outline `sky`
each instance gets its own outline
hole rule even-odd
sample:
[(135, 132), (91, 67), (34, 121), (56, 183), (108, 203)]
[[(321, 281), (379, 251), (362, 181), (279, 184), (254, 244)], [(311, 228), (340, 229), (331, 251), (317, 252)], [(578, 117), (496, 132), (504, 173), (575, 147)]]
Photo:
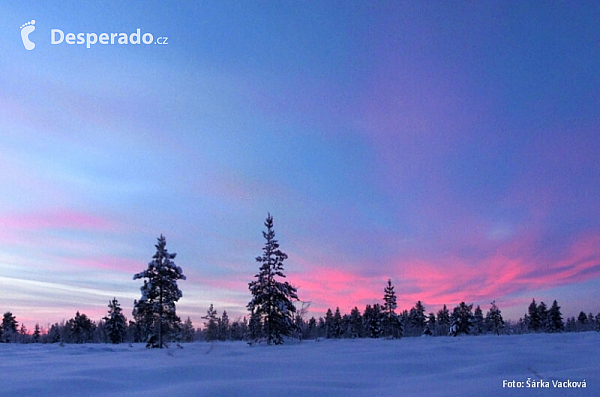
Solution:
[[(381, 302), (388, 278), (396, 288), (399, 310), (409, 309), (420, 299), (429, 313), (466, 301), (487, 311), (495, 300), (506, 319), (523, 317), (531, 300), (560, 303), (564, 316), (600, 312), (600, 12), (599, 3), (528, 2), (262, 1), (143, 2), (7, 1), (0, 3), (0, 311), (10, 311), (29, 328), (72, 318), (77, 310), (97, 321), (107, 313), (109, 300), (116, 296), (129, 319), (141, 285), (132, 275), (145, 269), (161, 233), (188, 280), (178, 282), (184, 296), (177, 304), (178, 315), (200, 325), (210, 303), (234, 319), (247, 314), (248, 284), (258, 272), (265, 218), (272, 213), (277, 240), (289, 258), (284, 262), (286, 280), (298, 288), (299, 299), (310, 304), (309, 316), (322, 316), (329, 307), (347, 313), (354, 307)], [(102, 33), (117, 33), (113, 44), (92, 43)], [(23, 36), (36, 45), (27, 51)], [(126, 35), (127, 45), (116, 41)]]

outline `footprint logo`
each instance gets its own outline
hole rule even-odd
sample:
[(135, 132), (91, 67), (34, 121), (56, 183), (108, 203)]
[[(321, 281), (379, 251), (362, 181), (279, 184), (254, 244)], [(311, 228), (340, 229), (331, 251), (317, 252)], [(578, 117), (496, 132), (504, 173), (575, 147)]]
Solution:
[(28, 50), (33, 50), (35, 47), (35, 43), (34, 43), (30, 40), (29, 39), (29, 34), (35, 30), (35, 20), (31, 20), (31, 21), (24, 24), (20, 27), (21, 29), (21, 35), (23, 43), (27, 51)]

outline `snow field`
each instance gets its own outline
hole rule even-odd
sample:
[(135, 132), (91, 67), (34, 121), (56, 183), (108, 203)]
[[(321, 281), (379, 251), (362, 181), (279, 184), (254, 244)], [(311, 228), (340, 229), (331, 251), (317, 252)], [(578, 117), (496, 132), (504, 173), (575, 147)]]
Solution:
[[(200, 343), (184, 344), (184, 349), (148, 350), (142, 344), (130, 345), (85, 344), (81, 345), (0, 344), (0, 352), (4, 358), (0, 365), (0, 396), (129, 396), (304, 396), (427, 396), (600, 396), (600, 333), (587, 332), (568, 334), (535, 334), (508, 336), (409, 338), (398, 340), (337, 340), (307, 341), (279, 346), (248, 346), (245, 342)], [(524, 382), (528, 380), (550, 382), (550, 388), (503, 388), (503, 380)], [(553, 388), (552, 380), (586, 381), (586, 388)]]

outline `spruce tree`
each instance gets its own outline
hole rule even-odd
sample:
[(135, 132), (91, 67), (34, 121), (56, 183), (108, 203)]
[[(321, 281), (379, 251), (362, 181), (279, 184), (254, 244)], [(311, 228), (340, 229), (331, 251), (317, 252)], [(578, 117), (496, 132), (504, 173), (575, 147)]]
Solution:
[(442, 309), (439, 310), (437, 314), (437, 327), (438, 331), (435, 333), (438, 335), (446, 335), (449, 333), (450, 321), (450, 313), (445, 304), (444, 304)]
[(349, 324), (350, 338), (358, 338), (363, 336), (362, 317), (358, 308), (355, 306), (351, 311), (350, 315)]
[(504, 324), (504, 321), (502, 317), (501, 312), (496, 305), (494, 300), (491, 303), (491, 307), (486, 316), (485, 323), (486, 321), (486, 328), (491, 331), (499, 335), (500, 331)]
[(340, 312), (339, 307), (337, 307), (332, 319), (332, 337), (337, 339), (341, 338), (343, 333), (342, 324), (342, 317)]
[(85, 314), (77, 311), (75, 317), (70, 319), (65, 325), (65, 342), (76, 343), (80, 344), (83, 343), (88, 343), (92, 341), (94, 331), (96, 326), (92, 320)]
[(4, 343), (17, 342), (18, 333), (17, 326), (18, 328), (18, 323), (15, 316), (9, 311), (4, 313), (2, 321), (2, 340)]
[(451, 316), (451, 325), (450, 330), (453, 336), (456, 336), (460, 334), (469, 334), (473, 323), (473, 315), (472, 310), (473, 304), (469, 305), (465, 304), (465, 302), (461, 302), (459, 306), (455, 307)]
[(473, 333), (476, 335), (482, 334), (484, 330), (484, 320), (483, 313), (479, 305), (475, 308), (473, 319)]
[(528, 313), (525, 318), (526, 318), (526, 322), (529, 329), (531, 331), (537, 332), (541, 326), (541, 322), (538, 307), (534, 298), (528, 308)]
[(384, 320), (383, 331), (385, 336), (393, 338), (399, 338), (403, 336), (402, 324), (394, 310), (397, 308), (397, 300), (393, 285), (392, 284), (389, 278), (387, 285), (384, 289), (384, 299), (383, 310)]
[(122, 343), (127, 329), (127, 322), (125, 317), (122, 313), (122, 310), (116, 298), (112, 298), (114, 299), (108, 303), (109, 310), (107, 316), (103, 317), (105, 321), (105, 327), (109, 340), (114, 344)]
[(195, 338), (195, 330), (193, 326), (193, 324), (189, 316), (188, 316), (186, 320), (183, 322), (181, 332), (181, 341), (186, 343), (193, 342)]
[(548, 313), (548, 332), (560, 332), (564, 330), (564, 325), (560, 309), (558, 305), (556, 300), (554, 300), (552, 305)]
[(41, 329), (38, 322), (37, 324), (36, 322), (34, 329), (33, 335), (33, 339), (34, 343), (36, 343), (40, 342), (41, 333)]
[(166, 238), (161, 234), (156, 245), (156, 251), (152, 261), (148, 263), (148, 268), (142, 272), (135, 274), (132, 279), (146, 279), (142, 287), (140, 288), (142, 295), (139, 301), (134, 301), (134, 307), (133, 314), (137, 322), (141, 322), (146, 339), (148, 348), (163, 348), (165, 340), (178, 331), (181, 321), (176, 314), (176, 302), (182, 297), (182, 293), (177, 284), (177, 280), (186, 280), (181, 268), (174, 263), (175, 253), (169, 253), (166, 248)]
[(417, 301), (415, 305), (410, 311), (408, 316), (409, 324), (411, 330), (409, 334), (413, 336), (421, 336), (425, 330), (426, 317), (425, 314), (425, 309), (421, 301)]
[(262, 233), (266, 241), (262, 255), (256, 258), (257, 262), (261, 264), (259, 271), (255, 276), (256, 280), (249, 283), (249, 289), (253, 297), (246, 307), (254, 314), (260, 316), (263, 326), (263, 331), (266, 337), (267, 344), (283, 344), (283, 337), (292, 335), (295, 331), (294, 320), (295, 307), (291, 301), (298, 300), (297, 289), (287, 282), (278, 281), (278, 278), (285, 278), (283, 271), (283, 261), (289, 257), (279, 249), (279, 244), (275, 237), (275, 232), (273, 228), (273, 218), (269, 213), (264, 224), (267, 230)]
[(325, 337), (328, 339), (333, 338), (333, 313), (332, 311), (329, 307), (326, 313), (324, 321), (325, 327)]
[(205, 328), (205, 341), (214, 341), (218, 339), (219, 335), (219, 326), (218, 321), (217, 312), (214, 308), (212, 303), (211, 303), (206, 316), (202, 317), (202, 319), (208, 320), (204, 322)]
[(221, 317), (218, 320), (218, 339), (222, 341), (227, 341), (230, 337), (230, 329), (229, 318), (227, 312), (224, 310)]
[(372, 306), (367, 304), (363, 314), (363, 320), (365, 329), (368, 337), (373, 338), (380, 338), (382, 331), (382, 324), (383, 316), (381, 306), (377, 303)]

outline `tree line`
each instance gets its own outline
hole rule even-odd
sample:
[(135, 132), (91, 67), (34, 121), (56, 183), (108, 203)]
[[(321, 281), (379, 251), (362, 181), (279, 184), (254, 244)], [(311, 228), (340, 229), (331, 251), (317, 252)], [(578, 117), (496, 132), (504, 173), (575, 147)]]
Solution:
[[(328, 309), (324, 317), (305, 319), (309, 305), (299, 301), (296, 288), (285, 280), (283, 262), (289, 257), (280, 250), (273, 226), (273, 217), (269, 214), (264, 224), (266, 228), (262, 233), (265, 241), (261, 254), (255, 260), (260, 264), (259, 271), (248, 285), (252, 297), (247, 306), (249, 316), (231, 321), (226, 311), (219, 316), (212, 303), (203, 317), (203, 327), (195, 328), (189, 316), (183, 323), (176, 313), (176, 302), (183, 296), (176, 281), (186, 279), (181, 268), (173, 262), (177, 254), (167, 252), (165, 237), (161, 235), (155, 247), (156, 251), (145, 270), (134, 275), (133, 280), (143, 279), (140, 299), (134, 301), (133, 320), (127, 320), (118, 301), (114, 298), (109, 302), (107, 315), (97, 322), (92, 321), (85, 314), (77, 312), (73, 318), (42, 329), (37, 323), (30, 334), (23, 324), (19, 327), (15, 316), (10, 312), (4, 313), (0, 330), (0, 341), (6, 343), (16, 342), (25, 343), (145, 343), (148, 348), (161, 348), (172, 342), (244, 340), (253, 343), (281, 344), (285, 338), (309, 339), (330, 338), (395, 338), (423, 336), (505, 334), (533, 332), (575, 332), (595, 330), (600, 331), (600, 315), (586, 314), (582, 311), (577, 318), (571, 317), (564, 322), (557, 301), (553, 302), (550, 308), (543, 302), (537, 303), (533, 299), (526, 314), (515, 323), (505, 322), (494, 300), (485, 315), (479, 304), (473, 311), (473, 305), (462, 302), (450, 311), (445, 305), (436, 313), (427, 313), (421, 301), (417, 301), (413, 308), (397, 313), (397, 298), (391, 280), (387, 281), (381, 303), (367, 304), (362, 312), (355, 306), (349, 314), (341, 314), (339, 307), (334, 311)], [(303, 305), (298, 309), (293, 302), (299, 302)]]

